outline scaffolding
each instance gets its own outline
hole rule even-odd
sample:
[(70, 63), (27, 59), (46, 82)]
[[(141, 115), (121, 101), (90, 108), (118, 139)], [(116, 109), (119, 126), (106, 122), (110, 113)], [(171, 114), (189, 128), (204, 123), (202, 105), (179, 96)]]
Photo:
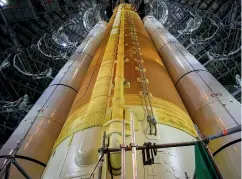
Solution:
[[(134, 120), (135, 119), (131, 118), (131, 137), (132, 141), (129, 145), (125, 145), (125, 141), (124, 124), (123, 127), (123, 142), (119, 148), (112, 148), (105, 146), (105, 140), (106, 134), (104, 131), (103, 138), (102, 147), (97, 151), (101, 154), (95, 168), (90, 176), (90, 179), (93, 175), (98, 165), (99, 166), (98, 175), (98, 179), (101, 179), (102, 173), (102, 165), (104, 161), (104, 155), (109, 154), (115, 152), (122, 152), (122, 169), (121, 178), (124, 179), (126, 171), (125, 170), (125, 153), (132, 150), (133, 179), (137, 179), (138, 178), (137, 174), (137, 170), (136, 151), (141, 149), (142, 153), (143, 165), (150, 165), (154, 164), (154, 158), (157, 154), (157, 149), (164, 148), (180, 147), (191, 146), (195, 146), (197, 158), (196, 159), (196, 165), (193, 177), (195, 179), (202, 179), (201, 175), (204, 176), (201, 172), (201, 168), (206, 166), (199, 166), (198, 156), (201, 160), (207, 161), (210, 165), (205, 167), (209, 167), (208, 170), (211, 173), (207, 173), (206, 177), (213, 176), (209, 178), (212, 178), (222, 179), (223, 177), (214, 159), (214, 157), (217, 153), (221, 151), (227, 147), (241, 141), (241, 138), (226, 144), (220, 148), (212, 154), (210, 150), (209, 150), (207, 146), (211, 140), (213, 140), (229, 135), (236, 133), (241, 131), (241, 125), (228, 129), (214, 135), (209, 136), (204, 138), (198, 137), (196, 141), (176, 143), (159, 144), (145, 143), (141, 146), (138, 146), (135, 142), (135, 137)], [(200, 156), (199, 156), (198, 152), (200, 152)], [(197, 172), (200, 175), (196, 175)], [(101, 166), (100, 164), (101, 161)]]

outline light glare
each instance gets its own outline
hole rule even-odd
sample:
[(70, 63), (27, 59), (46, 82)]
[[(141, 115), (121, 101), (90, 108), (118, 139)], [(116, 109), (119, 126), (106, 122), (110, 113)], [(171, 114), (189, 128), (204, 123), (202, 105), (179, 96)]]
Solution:
[(0, 6), (3, 6), (8, 4), (7, 0), (0, 0)]

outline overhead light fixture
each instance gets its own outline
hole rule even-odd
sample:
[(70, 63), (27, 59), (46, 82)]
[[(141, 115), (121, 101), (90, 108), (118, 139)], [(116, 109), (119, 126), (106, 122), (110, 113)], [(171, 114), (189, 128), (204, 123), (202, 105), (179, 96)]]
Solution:
[(8, 4), (7, 0), (0, 0), (0, 6), (6, 6)]
[(68, 45), (66, 43), (62, 43), (62, 46), (66, 47)]

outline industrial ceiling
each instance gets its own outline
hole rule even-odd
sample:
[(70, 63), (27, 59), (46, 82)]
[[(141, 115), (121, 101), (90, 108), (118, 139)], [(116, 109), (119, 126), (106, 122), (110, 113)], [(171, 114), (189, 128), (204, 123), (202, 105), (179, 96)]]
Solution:
[[(113, 9), (119, 1), (96, 0), (0, 0), (0, 108), (0, 147), (5, 142), (40, 96), (86, 35), (99, 20), (107, 20), (108, 9)], [(241, 2), (237, 0), (148, 0), (142, 1), (138, 0), (129, 1), (139, 8), (139, 12), (141, 16), (151, 14), (155, 16), (187, 49), (220, 81), (237, 100), (241, 100), (241, 26)]]

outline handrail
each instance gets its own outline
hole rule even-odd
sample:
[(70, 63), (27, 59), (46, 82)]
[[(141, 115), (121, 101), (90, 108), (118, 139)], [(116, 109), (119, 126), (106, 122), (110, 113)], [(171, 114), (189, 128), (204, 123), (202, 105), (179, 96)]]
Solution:
[(143, 150), (141, 151), (148, 150), (152, 150), (156, 153), (156, 149), (161, 148), (180, 147), (191, 146), (195, 145), (200, 142), (201, 142), (204, 147), (213, 166), (219, 178), (222, 179), (223, 177), (215, 161), (213, 156), (214, 156), (207, 147), (207, 143), (208, 144), (210, 140), (214, 140), (225, 136), (239, 132), (241, 132), (241, 125), (238, 126), (221, 131), (221, 132), (211, 136), (209, 136), (205, 138), (196, 140), (196, 141), (185, 142), (177, 143), (157, 144), (146, 143), (143, 145), (142, 146), (134, 145), (134, 143), (132, 143), (128, 146), (119, 145), (121, 146), (118, 148), (111, 148), (104, 146), (106, 147), (99, 148), (98, 152), (102, 154), (102, 155), (107, 154), (109, 154), (115, 152), (119, 152), (124, 149), (127, 153), (127, 151), (131, 151), (133, 152), (134, 147), (136, 151), (137, 150)]

